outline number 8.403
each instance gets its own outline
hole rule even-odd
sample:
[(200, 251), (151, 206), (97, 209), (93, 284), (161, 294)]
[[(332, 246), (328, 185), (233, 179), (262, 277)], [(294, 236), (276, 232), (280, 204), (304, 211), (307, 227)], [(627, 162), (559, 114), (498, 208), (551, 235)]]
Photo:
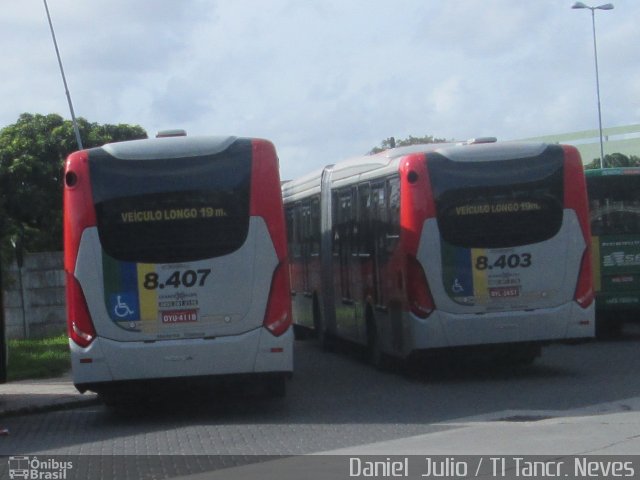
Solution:
[(531, 266), (532, 262), (532, 255), (529, 253), (521, 253), (523, 254), (500, 255), (492, 263), (487, 256), (481, 255), (476, 258), (475, 267), (476, 270), (515, 268), (526, 268)]
[(160, 281), (159, 275), (155, 272), (150, 272), (145, 275), (143, 284), (144, 288), (148, 290), (163, 289), (168, 286), (171, 286), (177, 288), (181, 286), (186, 287), (192, 287), (196, 285), (203, 287), (208, 276), (211, 272), (211, 269), (197, 269), (199, 270), (174, 271), (164, 282)]

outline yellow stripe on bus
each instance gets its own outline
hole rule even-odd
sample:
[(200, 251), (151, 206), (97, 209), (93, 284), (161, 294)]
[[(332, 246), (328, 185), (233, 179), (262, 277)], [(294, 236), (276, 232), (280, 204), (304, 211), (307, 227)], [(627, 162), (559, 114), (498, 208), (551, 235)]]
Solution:
[(137, 267), (138, 291), (140, 308), (140, 318), (143, 323), (143, 330), (145, 324), (155, 325), (158, 318), (158, 306), (157, 289), (148, 289), (144, 287), (145, 279), (146, 275), (150, 273), (155, 273), (155, 265), (139, 263)]
[(472, 264), (471, 266), (473, 274), (473, 282), (474, 296), (476, 300), (476, 303), (487, 304), (489, 296), (488, 292), (487, 269), (483, 270), (476, 268), (478, 256), (486, 256), (486, 249), (471, 249), (471, 258)]

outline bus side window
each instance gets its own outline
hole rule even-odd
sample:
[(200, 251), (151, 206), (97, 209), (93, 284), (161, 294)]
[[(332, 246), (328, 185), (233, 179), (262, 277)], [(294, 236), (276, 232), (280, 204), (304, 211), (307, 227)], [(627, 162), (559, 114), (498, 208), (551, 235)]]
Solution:
[(357, 253), (361, 256), (373, 255), (373, 248), (371, 222), (371, 200), (370, 187), (369, 183), (364, 183), (358, 186), (358, 209), (357, 224), (358, 226)]
[(339, 215), (340, 207), (338, 193), (337, 191), (332, 191), (331, 194), (332, 198), (331, 203), (332, 209), (331, 216), (332, 220), (331, 224), (332, 228), (331, 236), (332, 240), (332, 252), (333, 256), (337, 256), (339, 252), (339, 246), (340, 238), (339, 225), (340, 219)]
[(301, 205), (301, 229), (300, 227), (302, 250), (302, 254), (306, 263), (310, 254), (311, 238), (311, 223), (310, 206), (309, 202), (305, 202), (305, 203)]
[(293, 236), (294, 234), (294, 246), (292, 254), (294, 258), (300, 258), (302, 255), (302, 244), (303, 240), (302, 233), (302, 208), (300, 203), (296, 203), (295, 206)]
[(396, 247), (399, 241), (400, 235), (400, 184), (399, 177), (392, 177), (387, 181), (388, 191), (388, 207), (386, 245), (388, 252), (392, 252)]
[(319, 198), (316, 197), (311, 200), (310, 211), (310, 223), (311, 221), (310, 230), (310, 252), (311, 256), (318, 256), (320, 252), (320, 239), (321, 235), (320, 226), (320, 207)]
[(375, 249), (376, 255), (380, 255), (384, 253), (386, 241), (386, 230), (387, 216), (385, 186), (385, 182), (373, 184), (372, 187), (372, 206), (371, 210), (372, 214), (372, 234), (375, 244)]
[(289, 253), (291, 258), (295, 258), (299, 256), (299, 248), (298, 237), (296, 234), (297, 228), (297, 223), (298, 204), (292, 204), (287, 207), (286, 212), (286, 220), (287, 234), (289, 246)]
[(350, 259), (353, 247), (354, 221), (352, 195), (351, 189), (349, 188), (335, 192), (335, 217), (333, 238), (334, 244), (334, 258), (337, 256), (340, 275), (340, 285), (343, 298), (351, 298), (349, 280), (349, 271)]

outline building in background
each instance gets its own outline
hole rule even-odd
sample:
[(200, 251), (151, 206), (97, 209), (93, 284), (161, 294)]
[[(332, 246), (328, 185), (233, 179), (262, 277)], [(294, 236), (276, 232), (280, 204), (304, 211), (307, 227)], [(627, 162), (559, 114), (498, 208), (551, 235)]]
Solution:
[[(587, 164), (600, 157), (599, 132), (597, 129), (589, 130), (554, 135), (550, 135), (528, 138), (522, 140), (531, 141), (539, 141), (547, 143), (564, 143), (576, 146), (580, 152), (582, 157), (583, 163)], [(605, 156), (616, 153), (621, 153), (627, 156), (635, 155), (640, 157), (640, 124), (622, 126), (603, 129), (604, 151)]]

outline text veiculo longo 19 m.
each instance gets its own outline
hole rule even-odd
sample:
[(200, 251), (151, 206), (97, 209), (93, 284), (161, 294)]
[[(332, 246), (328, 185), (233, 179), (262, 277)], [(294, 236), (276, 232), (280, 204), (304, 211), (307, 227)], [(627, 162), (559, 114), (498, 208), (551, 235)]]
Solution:
[(219, 217), (223, 217), (227, 216), (225, 208), (203, 207), (198, 208), (177, 208), (169, 209), (147, 210), (121, 212), (120, 216), (123, 223), (137, 223), (195, 219), (202, 219)]

